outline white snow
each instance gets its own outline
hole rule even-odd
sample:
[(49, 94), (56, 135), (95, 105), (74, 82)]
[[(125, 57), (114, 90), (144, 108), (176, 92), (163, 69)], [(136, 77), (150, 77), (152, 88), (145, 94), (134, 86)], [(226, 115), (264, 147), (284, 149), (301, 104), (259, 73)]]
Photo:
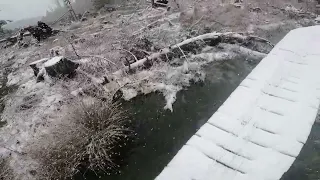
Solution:
[[(123, 97), (125, 100), (129, 100), (135, 97), (139, 94), (148, 94), (153, 92), (157, 92), (161, 93), (164, 97), (166, 102), (164, 108), (173, 111), (173, 104), (176, 100), (176, 94), (185, 87), (190, 86), (190, 81), (192, 80), (196, 82), (204, 80), (205, 76), (200, 67), (202, 65), (197, 62), (187, 62), (183, 60), (182, 65), (177, 67), (173, 67), (166, 63), (154, 64), (152, 68), (149, 70), (138, 71), (138, 72), (125, 78), (119, 79), (118, 82), (122, 88), (120, 89), (123, 93)], [(110, 88), (107, 84), (106, 88), (112, 92), (112, 88), (116, 85), (110, 85)]]
[(58, 57), (54, 57), (49, 60), (48, 61), (44, 63), (44, 67), (49, 67), (55, 64), (60, 61), (60, 60), (64, 58), (63, 56), (56, 56)]
[(211, 179), (216, 180), (278, 180), (290, 167), (306, 142), (316, 117), (320, 102), (320, 48), (320, 26), (301, 28), (292, 31), (281, 41), (275, 47), (247, 77), (208, 121), (183, 147), (155, 180), (188, 180), (192, 179), (201, 180)]
[(15, 72), (9, 74), (7, 78), (8, 80), (6, 84), (6, 86), (19, 85), (17, 84), (22, 83), (29, 80), (30, 78), (34, 76), (33, 73), (32, 69), (30, 68), (26, 70), (19, 70)]
[(43, 63), (49, 60), (49, 58), (42, 58), (42, 59), (35, 61), (31, 63), (30, 64), (30, 65), (35, 64)]

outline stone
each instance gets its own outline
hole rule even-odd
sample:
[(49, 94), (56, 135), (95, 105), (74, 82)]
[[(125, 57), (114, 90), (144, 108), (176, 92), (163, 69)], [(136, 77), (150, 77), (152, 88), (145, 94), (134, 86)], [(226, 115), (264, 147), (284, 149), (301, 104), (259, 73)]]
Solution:
[(60, 56), (64, 56), (65, 54), (65, 49), (60, 46), (57, 46), (50, 49), (50, 57)]
[(81, 19), (82, 23), (83, 21), (87, 21), (88, 19), (86, 17), (82, 17)]
[(82, 43), (83, 43), (87, 40), (84, 38), (77, 38), (79, 39), (75, 39), (74, 42), (75, 44)]

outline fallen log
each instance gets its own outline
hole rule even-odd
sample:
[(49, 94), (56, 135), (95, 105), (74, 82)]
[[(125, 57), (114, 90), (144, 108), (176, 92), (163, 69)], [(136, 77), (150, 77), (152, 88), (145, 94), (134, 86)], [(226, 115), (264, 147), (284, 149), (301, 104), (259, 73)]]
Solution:
[[(275, 46), (266, 39), (255, 36), (248, 36), (244, 33), (240, 33), (230, 32), (222, 33), (212, 32), (214, 33), (209, 33), (194, 37), (183, 41), (179, 43), (168, 48), (165, 48), (156, 53), (154, 53), (147, 57), (139, 60), (127, 66), (123, 69), (117, 71), (113, 74), (116, 76), (121, 76), (123, 72), (126, 72), (130, 70), (135, 69), (139, 67), (143, 67), (146, 63), (159, 58), (161, 59), (166, 58), (169, 60), (175, 57), (180, 57), (185, 56), (184, 52), (191, 52), (198, 48), (202, 48), (206, 46), (215, 46), (221, 43), (225, 43), (229, 42), (242, 44), (247, 41), (254, 41), (268, 44), (271, 47)], [(197, 42), (202, 42), (202, 46)]]

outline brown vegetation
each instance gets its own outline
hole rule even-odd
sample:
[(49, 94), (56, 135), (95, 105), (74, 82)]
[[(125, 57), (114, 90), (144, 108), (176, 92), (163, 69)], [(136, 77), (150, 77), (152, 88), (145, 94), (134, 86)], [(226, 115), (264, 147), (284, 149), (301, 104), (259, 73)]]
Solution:
[(13, 178), (13, 176), (12, 171), (8, 165), (8, 161), (6, 159), (2, 159), (0, 156), (0, 180), (12, 180)]
[(39, 147), (31, 147), (30, 151), (32, 158), (36, 159), (40, 164), (37, 170), (37, 179), (62, 179), (71, 178), (76, 174), (81, 173), (85, 174), (88, 170), (97, 173), (108, 173), (116, 169), (119, 165), (114, 160), (119, 156), (118, 152), (123, 143), (129, 139), (130, 132), (125, 126), (127, 117), (125, 113), (118, 104), (111, 104), (111, 103), (98, 100), (87, 103), (83, 103), (75, 107), (75, 108), (65, 120), (66, 123), (63, 122), (52, 134), (42, 137), (39, 142), (40, 142)]

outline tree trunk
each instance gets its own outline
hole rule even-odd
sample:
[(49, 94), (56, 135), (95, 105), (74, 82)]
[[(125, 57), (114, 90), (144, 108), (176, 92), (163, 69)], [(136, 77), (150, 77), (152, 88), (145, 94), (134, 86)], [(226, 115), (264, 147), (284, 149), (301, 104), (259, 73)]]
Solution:
[(58, 56), (60, 57), (55, 57), (47, 61), (44, 65), (44, 67), (48, 75), (52, 77), (58, 77), (62, 76), (67, 75), (69, 76), (74, 74), (76, 69), (78, 68), (78, 64), (74, 62), (69, 60), (62, 56)]

